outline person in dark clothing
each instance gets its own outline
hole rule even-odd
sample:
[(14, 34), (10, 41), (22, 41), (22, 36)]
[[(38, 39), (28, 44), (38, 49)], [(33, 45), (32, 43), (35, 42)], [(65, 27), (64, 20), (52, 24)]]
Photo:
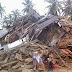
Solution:
[(52, 60), (53, 62), (52, 57), (52, 53), (49, 53), (49, 57), (47, 58), (48, 60), (48, 72), (54, 71), (53, 68), (53, 64)]
[(47, 55), (43, 55), (44, 59), (44, 64), (48, 62), (49, 55), (52, 53), (50, 51)]
[(48, 59), (48, 55), (43, 55), (44, 59), (43, 63), (46, 64), (48, 62), (47, 57)]
[(53, 71), (53, 67), (52, 58), (49, 54), (48, 63), (48, 72)]
[(46, 55), (44, 55), (44, 65), (45, 63), (48, 67), (48, 72), (54, 71), (53, 70), (53, 66), (52, 57), (52, 53), (50, 52)]

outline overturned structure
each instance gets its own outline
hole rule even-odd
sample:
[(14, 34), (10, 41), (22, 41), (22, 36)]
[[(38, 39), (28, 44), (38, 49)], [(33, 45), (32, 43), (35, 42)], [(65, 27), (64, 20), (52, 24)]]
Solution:
[(47, 16), (36, 23), (29, 28), (27, 32), (29, 36), (30, 41), (36, 39), (40, 40), (42, 42), (48, 46), (52, 46), (58, 42), (59, 40), (66, 32), (63, 28), (62, 30), (62, 27), (59, 26), (58, 21), (58, 17), (56, 16), (52, 16), (54, 15), (47, 17)]
[(21, 45), (14, 48), (10, 51), (5, 51), (0, 53), (0, 58), (1, 64), (0, 62), (1, 68), (2, 69), (10, 70), (9, 69), (12, 71), (12, 70), (15, 71), (15, 72), (20, 70), (21, 72), (22, 68), (26, 68), (29, 69), (33, 68), (32, 63), (32, 56), (33, 52), (38, 51), (38, 52), (42, 52), (42, 54), (48, 53), (48, 51), (52, 51), (53, 52), (54, 60), (53, 58), (55, 65), (56, 63), (59, 67), (62, 66), (68, 66), (69, 68), (72, 67), (71, 62), (72, 64), (72, 47), (71, 43), (72, 45), (71, 34), (72, 30), (71, 26), (63, 24), (63, 22), (64, 21), (60, 20), (60, 18), (56, 16), (50, 15), (51, 16), (46, 16), (43, 18), (34, 23), (33, 21), (27, 20), (25, 22), (23, 21), (19, 21), (15, 23), (14, 22), (14, 26), (8, 28), (10, 36), (9, 35), (9, 38), (15, 41), (13, 41), (9, 40), (12, 42), (16, 41), (14, 40), (14, 39), (16, 35), (16, 38), (21, 39), (22, 39), (27, 36), (28, 37), (29, 35), (29, 39), (28, 43), (24, 44), (24, 41)]

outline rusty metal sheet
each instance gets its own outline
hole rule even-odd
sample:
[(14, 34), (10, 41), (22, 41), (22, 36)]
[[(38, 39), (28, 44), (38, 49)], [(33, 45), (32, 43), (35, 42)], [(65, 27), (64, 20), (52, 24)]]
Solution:
[(59, 18), (56, 16), (54, 16), (52, 17), (46, 21), (40, 24), (38, 24), (36, 25), (40, 28), (38, 29), (43, 29), (49, 25), (51, 24)]
[(7, 34), (8, 32), (9, 31), (5, 28), (4, 27), (1, 31), (0, 29), (0, 38), (1, 38)]
[(40, 33), (40, 31), (44, 29), (46, 27), (51, 24), (59, 18), (56, 16), (52, 16), (50, 17), (45, 21), (41, 21), (43, 22), (39, 21), (41, 22), (37, 24), (37, 23), (31, 27), (30, 27), (28, 31), (29, 35), (29, 38), (32, 40), (38, 37)]
[(40, 30), (39, 29), (37, 25), (32, 26), (31, 29), (30, 27), (28, 31), (30, 40), (31, 40), (35, 39)]

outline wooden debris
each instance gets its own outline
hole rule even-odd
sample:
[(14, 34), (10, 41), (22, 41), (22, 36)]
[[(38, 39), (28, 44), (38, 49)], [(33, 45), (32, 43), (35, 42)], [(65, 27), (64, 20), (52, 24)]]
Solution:
[(28, 69), (33, 69), (33, 65), (25, 65), (25, 68)]
[(26, 60), (25, 58), (25, 63), (29, 63), (32, 62), (32, 58), (27, 58)]
[[(40, 56), (42, 57), (43, 54), (47, 54), (48, 52), (52, 50), (54, 52), (52, 49), (54, 48), (48, 47), (47, 46), (37, 43), (35, 43), (31, 42), (33, 43), (28, 43), (21, 46), (15, 48), (8, 53), (8, 52), (4, 52), (3, 54), (0, 54), (1, 56), (6, 55), (6, 53), (8, 54), (7, 55), (3, 61), (1, 61), (0, 65), (1, 69), (5, 69), (9, 71), (9, 72), (13, 70), (16, 72), (19, 71), (17, 72), (21, 71), (24, 71), (24, 67), (26, 69), (32, 69), (33, 68), (32, 61), (32, 56), (33, 52), (37, 51), (42, 54)], [(57, 53), (57, 49), (54, 54), (55, 54), (54, 57), (54, 62), (60, 66), (64, 66), (66, 63), (67, 62), (69, 61), (70, 62), (72, 61), (67, 57), (62, 57), (65, 56), (70, 56), (71, 58), (70, 54), (65, 54), (65, 53), (60, 50), (62, 49), (58, 50), (61, 51)], [(68, 59), (70, 60), (67, 60)]]
[(15, 58), (19, 60), (22, 60), (22, 55), (18, 53), (17, 52)]
[(13, 69), (17, 69), (21, 67), (21, 65), (16, 65), (11, 68)]
[(9, 55), (5, 58), (4, 63), (7, 63), (8, 60), (10, 55)]
[(29, 69), (25, 69), (23, 70), (21, 71), (23, 72), (33, 72)]
[(0, 72), (9, 72), (6, 70), (1, 70)]
[(19, 61), (14, 61), (12, 62), (1, 65), (1, 68), (6, 66), (14, 64), (18, 62)]

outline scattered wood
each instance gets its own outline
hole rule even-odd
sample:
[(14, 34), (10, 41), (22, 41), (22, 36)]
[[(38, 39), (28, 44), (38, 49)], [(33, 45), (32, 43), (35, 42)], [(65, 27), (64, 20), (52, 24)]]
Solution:
[(8, 60), (10, 55), (7, 55), (7, 56), (4, 61), (4, 63), (7, 63)]
[(32, 62), (32, 58), (27, 58), (26, 60), (25, 58), (25, 63), (29, 63)]
[(16, 65), (11, 68), (13, 69), (17, 69), (21, 67), (21, 65)]
[(23, 72), (33, 72), (29, 69), (25, 69), (23, 70), (21, 71)]
[(14, 64), (18, 62), (19, 61), (15, 61), (11, 62), (1, 65), (1, 68), (6, 66)]
[[(42, 41), (38, 40), (38, 38), (33, 41), (29, 42), (28, 40), (26, 44), (24, 44), (24, 43), (19, 46), (16, 47), (9, 51), (0, 52), (0, 70), (1, 70), (0, 72), (2, 72), (2, 69), (5, 69), (9, 71), (10, 72), (13, 70), (15, 71), (13, 72), (19, 71), (17, 72), (21, 71), (24, 72), (28, 72), (28, 68), (29, 69), (32, 69), (33, 68), (32, 61), (32, 56), (33, 52), (37, 51), (42, 54), (40, 54), (41, 58), (43, 54), (48, 54), (49, 51), (52, 51), (54, 56), (54, 62), (60, 66), (62, 67), (63, 66), (69, 66), (65, 63), (72, 63), (72, 51), (71, 53), (70, 49), (66, 48), (70, 45), (68, 44), (72, 44), (72, 38), (71, 40), (72, 36), (71, 31), (72, 31), (70, 27), (69, 25), (68, 27), (68, 24), (65, 26), (65, 24), (63, 25), (61, 24), (63, 29), (66, 30), (66, 34), (64, 36), (63, 32), (61, 35), (61, 29), (58, 25), (58, 27), (53, 27), (55, 26), (51, 25), (49, 30), (44, 32), (43, 33), (44, 38), (43, 36), (42, 38), (42, 34), (40, 37)], [(15, 28), (15, 31), (11, 31), (13, 32), (9, 35), (12, 35), (18, 32), (19, 32), (20, 28), (21, 29), (22, 35), (19, 37), (22, 38), (25, 34), (25, 33), (27, 34), (28, 29), (34, 25), (34, 23), (30, 21), (25, 25), (23, 26), (21, 22), (21, 25)], [(50, 46), (53, 46), (54, 44), (54, 47), (49, 47), (48, 46), (50, 43)], [(67, 21), (63, 20), (67, 23), (68, 23), (69, 22)], [(57, 50), (55, 49), (53, 48), (57, 48)], [(31, 72), (31, 70), (29, 70), (29, 72)], [(39, 32), (42, 33), (42, 32), (43, 31)], [(61, 36), (60, 37), (60, 38), (57, 37)], [(57, 34), (56, 32), (57, 30)], [(64, 29), (63, 27), (64, 26)], [(8, 56), (5, 56), (6, 55)]]
[(1, 70), (0, 72), (9, 72), (6, 70)]
[(15, 58), (18, 60), (22, 60), (22, 55), (18, 53), (17, 52)]

